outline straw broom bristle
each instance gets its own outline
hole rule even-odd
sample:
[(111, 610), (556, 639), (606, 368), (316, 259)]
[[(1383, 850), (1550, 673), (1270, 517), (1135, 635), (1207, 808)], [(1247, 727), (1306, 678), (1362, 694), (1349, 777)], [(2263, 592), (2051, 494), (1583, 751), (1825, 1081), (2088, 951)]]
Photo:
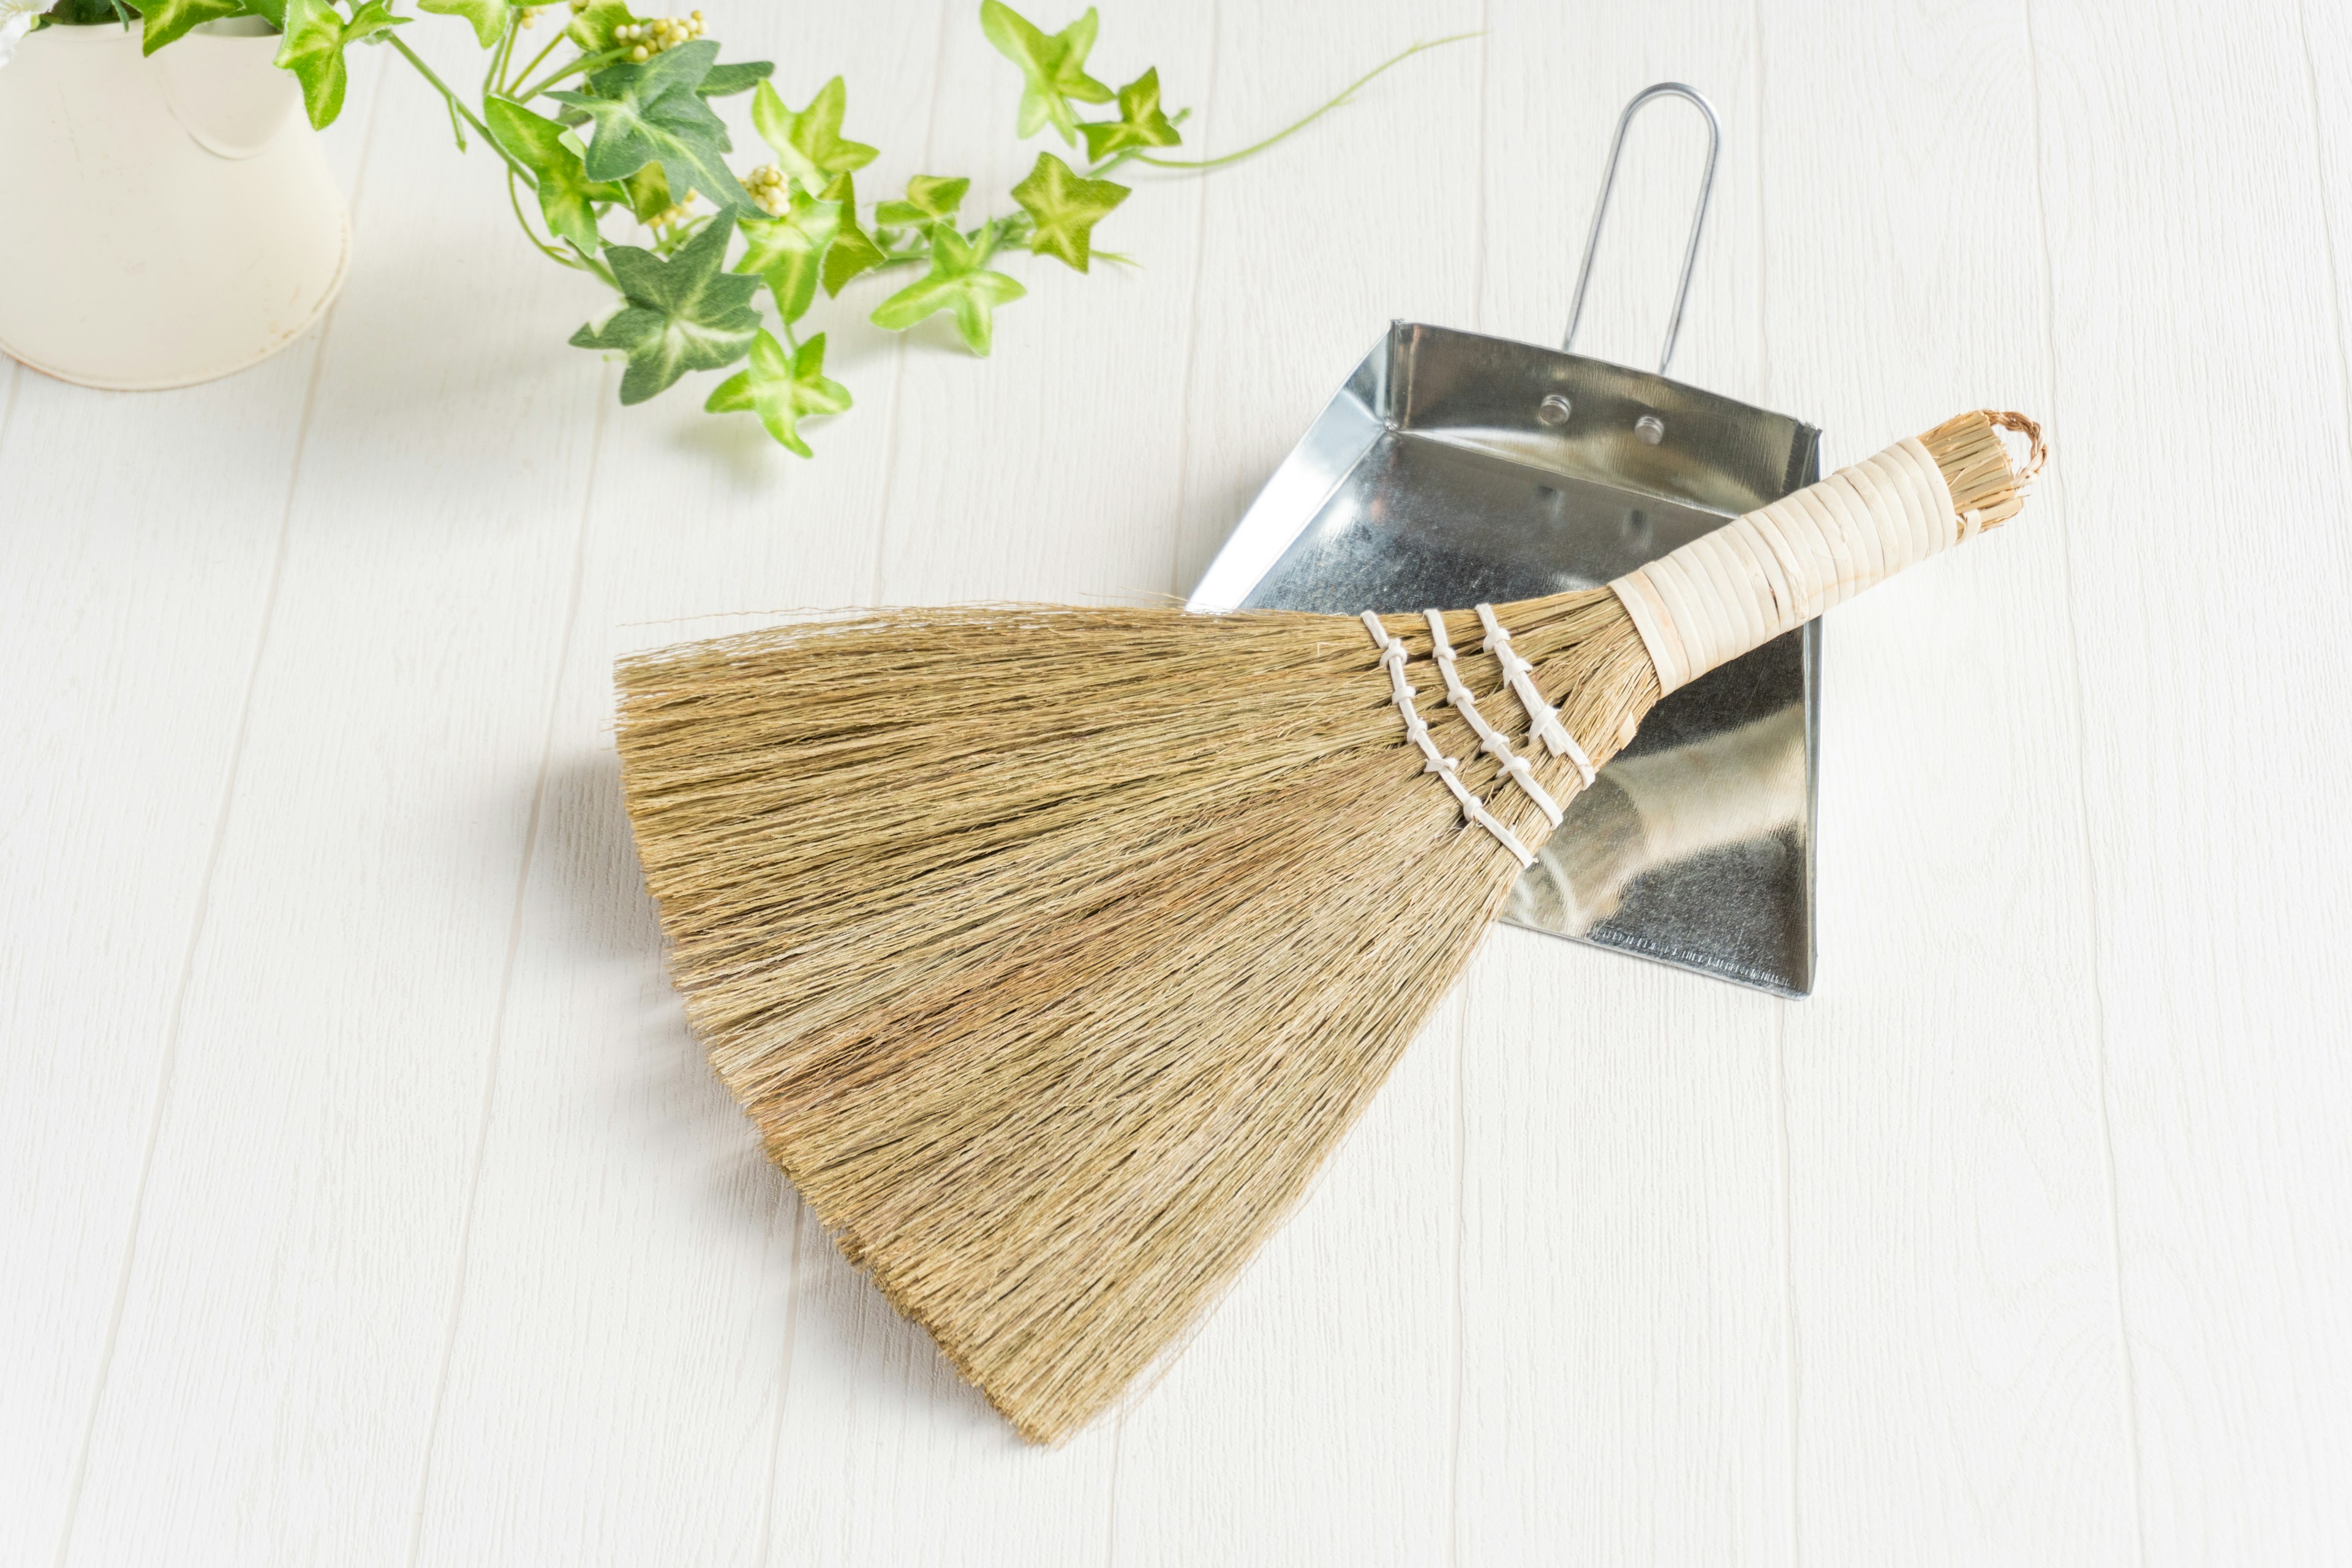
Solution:
[[(1374, 647), (1354, 618), (1281, 612), (1202, 617), (1172, 609), (1010, 606), (891, 611), (732, 637), (626, 660), (619, 674), (624, 792), (690, 1022), (782, 1170), (846, 1254), (1032, 1441), (1057, 1441), (1101, 1409), (1197, 1317), (1276, 1226), (1460, 972), (1519, 874), (1517, 860), (1463, 816), (1402, 737)], [(1617, 598), (1604, 588), (1497, 607), (1539, 684), (1598, 765), (1618, 751), (1660, 693), (1654, 668)], [(1531, 847), (1546, 823), (1440, 699), (1422, 617), (1391, 616), (1434, 739), (1492, 812)], [(1447, 616), (1464, 676), (1493, 721), (1518, 733), (1522, 721), (1471, 613)], [(1565, 802), (1580, 775), (1530, 746), (1541, 784)], [(1962, 464), (1991, 432), (1938, 430)]]
[[(1171, 608), (911, 610), (727, 638), (635, 660), (623, 669), (621, 745), (627, 800), (691, 1021), (780, 1164), (852, 1259), (1034, 1440), (1057, 1439), (1100, 1408), (1186, 1325), (1273, 1228), (1461, 968), (1519, 868), (1491, 837), (1473, 831), (1407, 746), (1365, 628), (1352, 618), (1294, 614), (1194, 617)], [(1547, 689), (1578, 690), (1562, 717), (1601, 762), (1656, 694), (1645, 654), (1613, 595), (1599, 590), (1514, 606), (1509, 623)], [(1483, 793), (1496, 774), (1463, 721), (1437, 703), (1426, 662), (1418, 679), (1435, 738)], [(1448, 617), (1473, 688), (1501, 690), (1473, 616)], [(1491, 807), (1526, 837), (1543, 822), (1515, 791)], [(1577, 773), (1550, 762), (1543, 781), (1564, 797)], [(1422, 658), (1429, 636), (1393, 617)]]

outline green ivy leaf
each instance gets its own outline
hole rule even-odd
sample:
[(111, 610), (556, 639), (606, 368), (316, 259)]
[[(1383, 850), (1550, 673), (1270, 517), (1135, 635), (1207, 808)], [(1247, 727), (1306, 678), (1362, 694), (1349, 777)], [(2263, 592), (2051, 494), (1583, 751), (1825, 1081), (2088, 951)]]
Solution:
[(471, 24), (481, 47), (494, 47), (505, 35), (512, 14), (510, 0), (417, 0), (418, 8), (424, 12), (461, 16)]
[(775, 66), (770, 61), (730, 62), (715, 66), (698, 86), (698, 90), (706, 98), (730, 96), (751, 89), (772, 74)]
[(819, 200), (796, 193), (790, 212), (779, 217), (740, 219), (749, 243), (746, 254), (735, 264), (735, 272), (757, 274), (767, 282), (782, 320), (788, 323), (799, 320), (813, 304), (827, 249), (838, 232), (844, 207), (841, 202)]
[(573, 15), (565, 28), (565, 36), (583, 52), (593, 54), (605, 52), (617, 47), (618, 41), (613, 37), (614, 28), (638, 21), (623, 0), (593, 0), (593, 4)]
[(283, 43), (274, 63), (296, 75), (301, 89), (308, 115), (314, 128), (323, 129), (339, 115), (349, 85), (343, 50), (350, 45), (385, 32), (410, 20), (393, 16), (385, 0), (365, 0), (347, 22), (327, 0), (288, 0)]
[(659, 163), (672, 191), (695, 190), (723, 208), (756, 210), (753, 201), (723, 161), (732, 145), (723, 123), (696, 89), (717, 60), (718, 42), (705, 38), (666, 50), (641, 64), (617, 64), (593, 73), (587, 79), (591, 92), (552, 91), (548, 96), (587, 113), (596, 123), (584, 163), (589, 178), (601, 181), (625, 180), (651, 162)]
[(847, 281), (864, 272), (882, 266), (887, 258), (856, 223), (856, 202), (852, 175), (845, 172), (835, 176), (820, 194), (823, 200), (839, 204), (840, 218), (836, 235), (825, 256), (822, 274), (823, 286), (829, 296), (836, 296)]
[(588, 180), (582, 157), (565, 141), (564, 128), (509, 100), (490, 96), (484, 101), (485, 121), (500, 146), (531, 171), (541, 208), (551, 230), (587, 255), (595, 253), (602, 242), (593, 204), (627, 199), (621, 186)]
[(1041, 153), (1030, 174), (1012, 190), (1013, 198), (1035, 220), (1035, 228), (1027, 244), (1033, 252), (1055, 257), (1082, 273), (1089, 270), (1091, 228), (1129, 196), (1129, 188), (1111, 181), (1083, 178), (1051, 153)]
[(140, 9), (142, 19), (142, 55), (149, 55), (177, 40), (201, 23), (246, 14), (247, 8), (242, 0), (143, 0)]
[(953, 219), (971, 184), (969, 178), (945, 178), (918, 174), (909, 179), (905, 199), (880, 203), (874, 218), (878, 225), (896, 226), (925, 226)]
[(818, 194), (835, 175), (849, 174), (871, 162), (878, 152), (875, 147), (844, 139), (839, 133), (845, 111), (845, 84), (838, 74), (823, 86), (804, 110), (793, 111), (772, 85), (762, 81), (755, 94), (751, 115), (757, 132), (774, 151), (782, 168), (811, 194)]
[(1050, 121), (1066, 144), (1076, 144), (1076, 121), (1071, 100), (1090, 103), (1108, 102), (1114, 97), (1110, 89), (1085, 73), (1085, 60), (1095, 41), (1099, 21), (1094, 7), (1057, 34), (1047, 36), (999, 0), (982, 0), (982, 30), (992, 45), (1021, 69), (1025, 83), (1019, 108), (1018, 134), (1026, 138)]
[(672, 194), (660, 163), (649, 163), (621, 183), (629, 202), (633, 216), (640, 223), (647, 224), (674, 205)]
[(1026, 289), (1016, 279), (982, 266), (978, 250), (950, 227), (942, 226), (934, 230), (930, 269), (926, 277), (893, 294), (873, 311), (871, 321), (888, 331), (903, 331), (940, 311), (952, 310), (961, 335), (974, 353), (985, 357), (992, 350), (993, 308), (1025, 296)]
[(583, 326), (569, 340), (576, 347), (621, 351), (628, 356), (619, 397), (624, 405), (646, 401), (669, 387), (687, 371), (720, 368), (743, 357), (759, 330), (759, 316), (751, 302), (760, 280), (723, 271), (722, 263), (734, 227), (731, 215), (722, 213), (666, 261), (650, 251), (631, 246), (608, 245), (604, 256), (625, 295), (622, 307), (604, 321)]
[(1181, 132), (1161, 110), (1156, 67), (1146, 70), (1140, 78), (1118, 89), (1119, 120), (1083, 123), (1078, 128), (1085, 138), (1089, 162), (1099, 163), (1108, 154), (1132, 148), (1177, 146), (1181, 142)]
[(282, 32), (286, 26), (287, 0), (245, 0), (245, 9), (249, 13), (262, 17)]
[(721, 383), (704, 405), (710, 412), (754, 411), (775, 441), (804, 458), (814, 455), (797, 429), (800, 419), (838, 414), (852, 406), (848, 389), (823, 375), (825, 337), (816, 333), (790, 356), (771, 334), (761, 330), (751, 343), (750, 367)]

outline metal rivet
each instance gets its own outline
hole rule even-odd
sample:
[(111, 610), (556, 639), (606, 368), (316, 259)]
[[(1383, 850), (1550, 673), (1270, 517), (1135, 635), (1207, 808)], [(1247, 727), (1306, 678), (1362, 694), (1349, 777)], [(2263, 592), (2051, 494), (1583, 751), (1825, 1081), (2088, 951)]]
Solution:
[(1663, 422), (1654, 415), (1644, 415), (1635, 422), (1634, 429), (1637, 436), (1643, 443), (1654, 446), (1660, 444), (1665, 433)]
[(1552, 394), (1544, 397), (1538, 406), (1537, 416), (1539, 422), (1549, 426), (1558, 426), (1565, 424), (1570, 416), (1572, 405), (1569, 398), (1561, 395)]

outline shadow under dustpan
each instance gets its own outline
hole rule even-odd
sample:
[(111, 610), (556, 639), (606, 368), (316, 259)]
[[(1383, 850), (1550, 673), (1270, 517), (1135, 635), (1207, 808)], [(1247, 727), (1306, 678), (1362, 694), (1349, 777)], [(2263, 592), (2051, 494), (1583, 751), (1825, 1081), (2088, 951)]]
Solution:
[[(1819, 479), (1818, 428), (1666, 378), (1712, 184), (1719, 132), (1711, 108), (1690, 88), (1663, 83), (1638, 95), (1621, 116), (1591, 226), (1567, 337), (1572, 342), (1626, 127), (1644, 102), (1671, 95), (1696, 105), (1710, 128), (1709, 159), (1657, 374), (1555, 350), (1417, 323), (1395, 321), (1261, 491), (1195, 591), (1190, 607), (1411, 613), (1596, 587)], [(1505, 918), (1515, 924), (1631, 952), (1790, 996), (1808, 994), (1813, 976), (1812, 870), (1821, 626), (1817, 620), (1721, 667), (1662, 700), (1626, 749), (1566, 809), (1566, 820), (1515, 889)]]

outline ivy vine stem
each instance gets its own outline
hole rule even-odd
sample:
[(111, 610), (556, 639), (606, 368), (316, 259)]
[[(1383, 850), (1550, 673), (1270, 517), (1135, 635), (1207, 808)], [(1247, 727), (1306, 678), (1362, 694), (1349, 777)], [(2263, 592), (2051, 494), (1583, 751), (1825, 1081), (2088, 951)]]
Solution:
[(550, 259), (569, 268), (591, 273), (617, 290), (619, 283), (608, 267), (595, 258), (565, 249), (541, 238), (528, 218), (520, 201), (520, 179), (510, 167), (506, 176), (510, 208), (527, 240)]
[(474, 114), (419, 55), (394, 32), (383, 36), (444, 99), (455, 115), (462, 117), (514, 172), (530, 177), (530, 171), (501, 145), (484, 122)]
[(510, 64), (513, 47), (520, 30), (518, 18), (510, 16), (499, 43), (491, 52), (489, 63), (484, 76), (483, 91), (485, 98), (499, 89)]
[[(508, 95), (519, 102), (528, 102), (558, 83), (573, 76), (618, 62), (624, 58), (624, 52), (616, 49), (593, 55), (583, 54), (544, 78)], [(546, 58), (544, 52), (525, 69), (525, 74)]]
[(1151, 167), (1176, 171), (1202, 172), (1241, 162), (1277, 144), (1330, 111), (1346, 104), (1356, 91), (1383, 73), (1417, 54), (1450, 44), (1483, 36), (1479, 29), (1415, 43), (1370, 70), (1340, 90), (1338, 94), (1292, 124), (1255, 143), (1233, 153), (1202, 160), (1167, 160), (1135, 150), (1136, 160)]
[[(500, 83), (502, 90), (510, 84), (515, 77), (529, 78), (530, 72), (539, 68), (545, 61), (565, 40), (564, 31), (559, 27), (547, 46), (518, 72), (504, 76)], [(509, 39), (513, 38), (514, 33), (510, 23)], [(518, 96), (509, 91), (506, 96)], [(551, 79), (562, 79), (559, 77)]]
[(459, 120), (454, 100), (446, 105), (449, 114), (449, 121), (457, 149), (462, 153), (468, 150), (464, 123)]

